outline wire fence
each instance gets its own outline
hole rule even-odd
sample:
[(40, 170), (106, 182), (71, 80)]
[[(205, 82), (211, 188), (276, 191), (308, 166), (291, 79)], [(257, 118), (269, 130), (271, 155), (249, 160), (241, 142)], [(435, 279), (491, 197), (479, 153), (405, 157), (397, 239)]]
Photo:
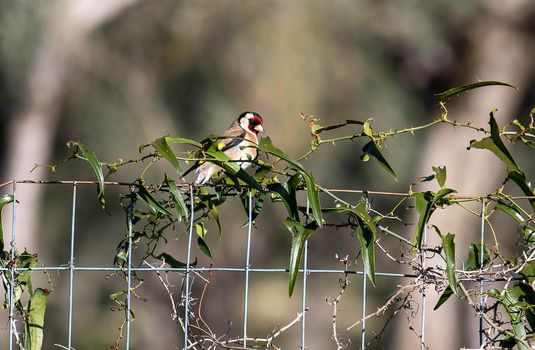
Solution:
[[(100, 267), (96, 266), (81, 266), (76, 264), (75, 243), (77, 239), (77, 212), (80, 202), (76, 199), (80, 186), (94, 186), (94, 181), (63, 181), (49, 182), (13, 181), (0, 185), (5, 189), (9, 187), (14, 199), (12, 203), (11, 232), (6, 232), (5, 236), (10, 236), (9, 249), (11, 260), (15, 259), (17, 244), (17, 197), (18, 185), (47, 185), (56, 184), (71, 187), (72, 202), (70, 216), (70, 225), (69, 260), (57, 266), (38, 266), (27, 268), (19, 267), (13, 264), (0, 268), (0, 272), (9, 278), (2, 279), (9, 282), (7, 294), (9, 318), (9, 350), (17, 349), (19, 342), (14, 303), (16, 290), (16, 276), (26, 271), (65, 271), (69, 274), (67, 307), (68, 312), (67, 335), (63, 348), (74, 349), (73, 321), (74, 309), (73, 291), (77, 288), (75, 272), (88, 271), (126, 273), (126, 283), (125, 328), (124, 343), (120, 346), (127, 350), (132, 348), (131, 312), (132, 308), (133, 275), (140, 272), (161, 273), (179, 273), (184, 275), (184, 285), (176, 292), (180, 294), (184, 312), (181, 318), (184, 324), (180, 327), (184, 344), (174, 344), (175, 348), (192, 349), (197, 348), (189, 333), (190, 325), (191, 289), (192, 273), (229, 272), (243, 275), (244, 298), (243, 300), (242, 339), (238, 346), (245, 349), (255, 338), (251, 337), (249, 329), (250, 279), (252, 275), (265, 273), (288, 274), (288, 267), (273, 268), (251, 267), (251, 250), (253, 223), (252, 195), (249, 193), (248, 217), (245, 259), (242, 267), (192, 266), (192, 246), (195, 236), (193, 221), (195, 215), (194, 204), (194, 190), (191, 186), (185, 191), (188, 196), (190, 216), (187, 240), (187, 255), (186, 266), (182, 268), (163, 266), (134, 266), (132, 250), (134, 208), (136, 204), (132, 198), (128, 209), (127, 227), (128, 231), (128, 260), (125, 269), (115, 266)], [(308, 335), (311, 330), (307, 328), (307, 291), (309, 276), (322, 274), (349, 275), (362, 280), (362, 285), (359, 296), (361, 321), (359, 330), (354, 330), (355, 334), (360, 334), (360, 348), (365, 349), (368, 338), (366, 318), (368, 309), (369, 289), (365, 272), (361, 269), (333, 269), (309, 268), (309, 249), (307, 240), (304, 247), (302, 265), (299, 274), (301, 285), (301, 312), (297, 319), (300, 323), (300, 349), (306, 349), (312, 346), (307, 343)], [(426, 327), (428, 310), (425, 309), (427, 292), (425, 284), (421, 290), (420, 312), (421, 316), (419, 335), (420, 349), (426, 349)], [(415, 280), (421, 278), (420, 274), (395, 271), (376, 271), (376, 277)], [(485, 206), (482, 201), (481, 209), (480, 238), (482, 243), (485, 239)], [(484, 347), (484, 326), (483, 315), (479, 316), (479, 346)], [(368, 198), (380, 195), (403, 196), (403, 194), (358, 191)], [(479, 306), (484, 304), (483, 295), (484, 281), (479, 280), (480, 293)], [(111, 182), (107, 186), (118, 186), (131, 190), (131, 184)], [(427, 230), (424, 230), (423, 245), (427, 242)], [(426, 258), (423, 259), (423, 267), (425, 270)], [(353, 314), (358, 315), (360, 310), (356, 309)], [(307, 201), (306, 212), (310, 209)]]

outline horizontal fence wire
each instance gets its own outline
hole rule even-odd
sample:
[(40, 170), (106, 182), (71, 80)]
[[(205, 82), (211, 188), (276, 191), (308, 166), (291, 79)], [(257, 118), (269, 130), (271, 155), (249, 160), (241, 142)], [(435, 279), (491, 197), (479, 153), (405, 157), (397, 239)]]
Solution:
[[(132, 266), (133, 227), (135, 200), (133, 184), (121, 182), (104, 182), (109, 186), (126, 186), (130, 192), (130, 200), (128, 207), (127, 233), (128, 237), (127, 243), (128, 259), (126, 265), (126, 293), (127, 297), (125, 311), (126, 330), (124, 348), (127, 350), (131, 349), (131, 329), (132, 275), (138, 272), (171, 272), (184, 274), (184, 288), (182, 296), (184, 310), (183, 337), (183, 349), (193, 348), (188, 332), (190, 319), (191, 291), (191, 274), (206, 272), (229, 272), (244, 274), (243, 337), (242, 347), (246, 348), (249, 337), (248, 332), (248, 319), (250, 294), (249, 285), (250, 273), (289, 273), (288, 268), (264, 268), (251, 266), (251, 247), (253, 224), (253, 208), (252, 193), (248, 192), (248, 216), (246, 237), (245, 262), (244, 267), (220, 267), (216, 266), (204, 267), (191, 266), (192, 243), (194, 232), (194, 189), (192, 185), (176, 184), (189, 193), (189, 220), (186, 267), (155, 266), (147, 267)], [(71, 224), (69, 255), (69, 260), (64, 264), (52, 266), (18, 267), (14, 264), (10, 264), (6, 267), (1, 267), (0, 272), (10, 275), (9, 294), (9, 350), (15, 349), (18, 340), (14, 339), (16, 330), (14, 308), (15, 278), (17, 274), (27, 271), (68, 271), (69, 276), (68, 295), (68, 330), (67, 349), (73, 349), (73, 316), (75, 312), (73, 294), (76, 286), (75, 272), (107, 272), (112, 273), (125, 272), (125, 267), (105, 266), (81, 266), (75, 265), (76, 258), (75, 253), (77, 204), (77, 191), (81, 185), (97, 185), (97, 181), (43, 181), (17, 180), (0, 184), (0, 189), (11, 187), (13, 198), (11, 223), (12, 221), (10, 248), (11, 259), (15, 260), (17, 208), (17, 185), (72, 185)], [(308, 267), (308, 241), (305, 241), (303, 255), (303, 268), (298, 271), (302, 275), (300, 345), (300, 349), (306, 349), (307, 330), (306, 324), (308, 276), (314, 274), (333, 274), (362, 276), (361, 309), (362, 318), (360, 336), (362, 350), (366, 345), (367, 276), (363, 270), (330, 269), (312, 268)], [(409, 193), (358, 190), (322, 189), (324, 192), (362, 194), (367, 200), (370, 195), (401, 197), (408, 197)], [(483, 246), (485, 237), (485, 203), (493, 196), (455, 196), (455, 198), (479, 200), (481, 204), (480, 245)], [(424, 285), (422, 289), (421, 332), (420, 349), (426, 349), (425, 340), (426, 310), (426, 290)], [(376, 277), (418, 279), (420, 275), (412, 273), (380, 271), (375, 273)], [(479, 319), (479, 344), (483, 347), (483, 318), (480, 312)], [(484, 280), (480, 277), (479, 290), (483, 292)], [(310, 204), (307, 199), (306, 208), (307, 218), (310, 211)], [(427, 236), (425, 229), (422, 241), (425, 247)], [(479, 301), (481, 311), (484, 305), (482, 296)], [(516, 198), (532, 198), (527, 196), (517, 196)], [(424, 270), (427, 257), (423, 261)], [(481, 265), (483, 257), (481, 253)]]

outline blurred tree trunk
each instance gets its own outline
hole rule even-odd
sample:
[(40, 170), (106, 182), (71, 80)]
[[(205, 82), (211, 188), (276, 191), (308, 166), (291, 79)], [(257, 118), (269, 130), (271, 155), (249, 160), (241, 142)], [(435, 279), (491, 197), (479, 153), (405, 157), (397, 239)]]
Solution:
[[(459, 84), (483, 80), (496, 80), (506, 82), (521, 87), (529, 86), (534, 73), (532, 52), (533, 46), (533, 39), (521, 24), (529, 19), (522, 17), (522, 7), (527, 5), (526, 1), (495, 2), (486, 3), (488, 11), (475, 23), (471, 33), (470, 52), (466, 60), (465, 70), (469, 75), (458, 78)], [(466, 150), (470, 140), (483, 137), (470, 130), (456, 129), (441, 127), (430, 131), (427, 143), (421, 149), (423, 153), (418, 174), (423, 175), (431, 173), (431, 166), (446, 165), (448, 172), (447, 186), (456, 189), (462, 194), (473, 195), (493, 192), (499, 187), (504, 175), (504, 166), (489, 152), (478, 150)], [(425, 326), (425, 345), (433, 350), (448, 349), (457, 349), (461, 347), (478, 348), (478, 318), (465, 302), (449, 301), (438, 310), (432, 311), (438, 297), (436, 291), (427, 289), (427, 310)], [(493, 87), (475, 91), (458, 98), (448, 107), (450, 118), (461, 121), (470, 120), (476, 125), (488, 127), (489, 112), (494, 108), (498, 108), (497, 118), (500, 126), (514, 119), (516, 114), (524, 112), (519, 110), (527, 92), (525, 88), (517, 91), (499, 87)], [(479, 224), (478, 219), (459, 211), (459, 217), (449, 209), (443, 216), (438, 210), (431, 221), (443, 231), (456, 234), (455, 239), (458, 256), (465, 258), (470, 243), (479, 241)], [(406, 319), (399, 318), (392, 344), (403, 344), (404, 349), (419, 349), (419, 340), (407, 328)], [(433, 231), (428, 231), (428, 246), (438, 245)], [(442, 264), (439, 259), (431, 261), (428, 265)], [(413, 324), (416, 331), (420, 333), (420, 324)]]
[[(31, 174), (29, 172), (35, 164), (45, 164), (49, 163), (60, 121), (61, 108), (66, 90), (66, 81), (69, 74), (76, 74), (75, 65), (76, 60), (83, 52), (90, 34), (111, 19), (117, 16), (139, 0), (121, 0), (97, 2), (91, 0), (79, 0), (75, 1), (61, 1), (56, 3), (43, 34), (40, 47), (37, 51), (27, 82), (27, 91), (15, 116), (8, 127), (8, 147), (6, 161), (6, 170), (3, 176), (7, 179), (42, 179), (48, 177), (39, 170)], [(43, 187), (37, 186), (27, 191), (17, 191), (17, 197), (24, 212), (24, 220), (17, 221), (17, 247), (35, 247), (35, 239), (37, 232)]]

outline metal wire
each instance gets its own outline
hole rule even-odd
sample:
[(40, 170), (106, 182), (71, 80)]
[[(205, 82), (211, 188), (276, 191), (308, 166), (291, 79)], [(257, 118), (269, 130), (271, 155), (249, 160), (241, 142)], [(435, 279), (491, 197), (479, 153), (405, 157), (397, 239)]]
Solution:
[(16, 324), (15, 326), (14, 311), (14, 301), (15, 273), (16, 269), (14, 268), (15, 264), (15, 256), (16, 220), (16, 182), (13, 182), (12, 185), (13, 201), (12, 210), (12, 227), (10, 247), (11, 253), (11, 261), (9, 264), (10, 277), (9, 292), (9, 350), (13, 350), (13, 340)]
[[(486, 211), (485, 202), (483, 199), (481, 202), (481, 209), (480, 232), (480, 267), (479, 272), (482, 273), (484, 261), (484, 251), (485, 229), (485, 217)], [(484, 280), (480, 279), (479, 284), (479, 309), (480, 307), (479, 314), (480, 312), (479, 319), (479, 342), (480, 348), (483, 348), (484, 339), (483, 335), (483, 325), (484, 327), (483, 318), (484, 305), (483, 290), (483, 281)]]
[(251, 241), (252, 223), (252, 193), (253, 192), (249, 191), (248, 196), (248, 227), (246, 249), (245, 277), (244, 305), (243, 328), (243, 347), (246, 348), (247, 346), (247, 328), (248, 314), (249, 292), (249, 284), (250, 262)]
[[(425, 283), (422, 288), (422, 307), (421, 330), (421, 335), (420, 350), (426, 350), (425, 343), (425, 336), (426, 314), (426, 288)], [(427, 224), (424, 227), (422, 241), (424, 247), (427, 243)], [(426, 265), (427, 258), (426, 253), (427, 252), (423, 251), (424, 257), (422, 263), (422, 268), (425, 274), (426, 272)]]
[(367, 276), (364, 272), (362, 275), (363, 280), (362, 295), (362, 302), (361, 300), (362, 307), (362, 311), (361, 316), (362, 316), (361, 337), (361, 349), (363, 350), (365, 349), (366, 339), (366, 309), (367, 287)]
[(191, 258), (191, 250), (194, 222), (194, 203), (193, 186), (190, 186), (190, 220), (188, 240), (187, 259), (186, 263), (185, 278), (185, 302), (184, 323), (184, 349), (187, 349), (188, 345), (189, 314), (190, 292), (190, 277), (189, 275), (191, 270), (190, 266)]
[[(302, 312), (301, 329), (301, 350), (306, 348), (305, 340), (306, 342), (306, 300), (307, 288), (308, 266), (308, 239), (304, 243), (303, 262), (303, 278), (302, 299), (301, 314)], [(306, 206), (306, 214), (305, 223), (308, 224), (309, 217), (310, 211), (310, 203), (307, 197)]]
[(72, 330), (73, 308), (73, 299), (74, 277), (74, 252), (75, 230), (76, 206), (76, 202), (77, 188), (76, 181), (73, 185), (72, 204), (71, 229), (70, 248), (69, 271), (69, 277), (68, 316), (68, 335), (67, 348), (70, 350), (72, 347)]
[[(131, 338), (133, 275), (138, 272), (149, 271), (184, 273), (184, 292), (183, 296), (184, 314), (184, 350), (192, 344), (189, 338), (192, 273), (213, 272), (224, 272), (243, 273), (245, 286), (243, 312), (243, 347), (247, 348), (250, 286), (251, 273), (288, 273), (288, 268), (251, 268), (252, 227), (253, 223), (253, 197), (251, 192), (248, 193), (248, 215), (245, 267), (197, 267), (191, 266), (195, 206), (193, 186), (189, 185), (190, 215), (186, 266), (181, 268), (165, 267), (137, 267), (132, 264), (133, 217), (135, 203), (134, 188), (131, 188), (131, 196), (128, 211), (128, 246), (126, 306), (126, 324), (125, 349), (129, 350), (131, 346)], [(14, 341), (16, 331), (14, 301), (17, 274), (26, 271), (68, 271), (69, 277), (68, 304), (68, 330), (67, 349), (73, 349), (73, 338), (74, 278), (76, 273), (96, 271), (113, 272), (124, 272), (124, 267), (96, 266), (76, 266), (75, 259), (76, 225), (77, 201), (77, 193), (79, 185), (95, 184), (95, 181), (59, 181), (54, 184), (70, 184), (72, 188), (71, 224), (69, 261), (65, 265), (53, 266), (18, 267), (14, 263), (16, 255), (15, 246), (17, 209), (16, 196), (17, 184), (24, 183), (33, 184), (42, 182), (11, 181), (13, 198), (10, 256), (12, 261), (5, 267), (0, 268), (0, 272), (10, 276), (9, 287), (9, 350), (13, 350), (16, 345)], [(309, 269), (309, 244), (307, 239), (304, 246), (303, 257), (303, 265), (299, 272), (303, 274), (301, 313), (300, 347), (306, 350), (306, 320), (308, 281), (309, 274), (348, 274), (362, 277), (362, 289), (361, 312), (363, 320), (361, 327), (361, 349), (366, 347), (366, 328), (367, 290), (367, 276), (364, 270), (324, 269)], [(480, 273), (484, 260), (485, 218), (485, 200), (482, 199), (480, 230)], [(422, 289), (422, 309), (420, 349), (425, 350), (426, 312), (426, 290), (425, 285)], [(384, 271), (375, 273), (378, 278), (391, 278), (396, 277), (413, 279), (420, 277), (416, 274)], [(483, 315), (479, 314), (479, 339), (481, 348), (484, 340), (483, 327)], [(479, 304), (482, 311), (484, 301), (483, 296), (484, 280), (480, 279), (479, 284), (480, 295)], [(427, 242), (427, 227), (425, 227), (422, 239), (424, 247)], [(310, 204), (307, 199), (306, 208), (306, 224), (310, 213)], [(348, 193), (364, 193), (367, 201), (368, 191), (349, 190)], [(421, 265), (425, 272), (427, 256), (425, 254)], [(110, 183), (108, 185), (129, 185), (124, 183)], [(387, 193), (377, 192), (379, 196)], [(6, 185), (0, 183), (0, 188)]]
[(128, 210), (128, 250), (127, 265), (127, 294), (126, 317), (126, 332), (125, 349), (128, 350), (130, 349), (130, 344), (131, 318), (131, 300), (132, 278), (132, 236), (133, 228), (132, 230), (133, 222), (132, 224), (133, 217), (134, 197), (131, 190), (130, 204)]

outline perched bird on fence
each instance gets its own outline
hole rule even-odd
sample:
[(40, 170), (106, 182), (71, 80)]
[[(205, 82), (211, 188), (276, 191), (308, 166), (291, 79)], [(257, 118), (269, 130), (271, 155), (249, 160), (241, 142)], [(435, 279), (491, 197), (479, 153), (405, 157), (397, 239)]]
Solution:
[[(223, 134), (223, 138), (218, 141), (218, 149), (226, 154), (232, 160), (236, 161), (243, 160), (243, 162), (237, 162), (243, 170), (250, 166), (252, 160), (255, 160), (257, 156), (258, 134), (264, 132), (263, 125), (263, 118), (256, 112), (247, 111), (240, 114)], [(197, 161), (194, 165), (183, 174), (183, 178), (192, 171), (196, 169), (198, 174), (195, 184), (204, 184), (210, 180), (212, 176), (222, 170), (221, 166), (205, 161)]]

